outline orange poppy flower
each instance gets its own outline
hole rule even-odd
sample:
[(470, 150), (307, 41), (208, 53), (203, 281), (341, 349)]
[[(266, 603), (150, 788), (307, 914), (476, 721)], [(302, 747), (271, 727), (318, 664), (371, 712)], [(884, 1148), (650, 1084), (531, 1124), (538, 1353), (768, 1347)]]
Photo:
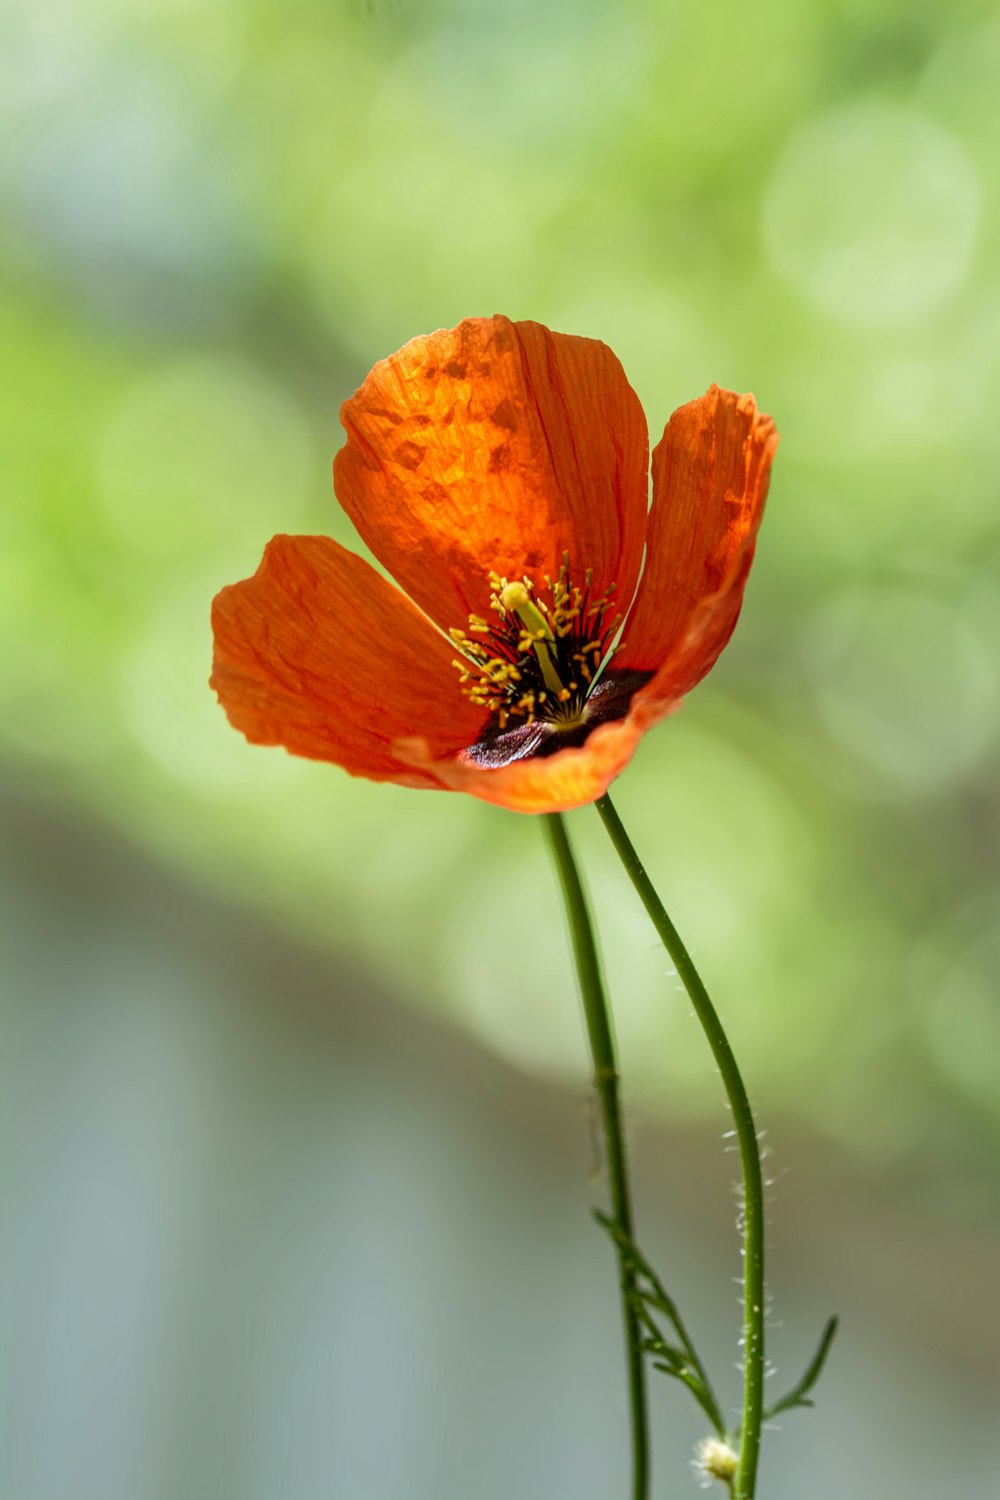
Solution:
[(363, 539), (400, 588), (329, 537), (276, 536), (253, 577), (223, 589), (213, 603), (214, 687), (232, 724), (254, 743), (283, 745), (294, 754), (338, 763), (352, 774), (414, 786), (459, 790), (524, 813), (567, 810), (598, 798), (629, 761), (643, 733), (673, 710), (712, 666), (736, 626), (778, 435), (752, 399), (715, 388), (673, 414), (652, 457), (652, 504), (648, 500), (648, 437), (642, 409), (613, 353), (602, 343), (497, 316), (415, 339), (376, 367), (340, 412), (348, 440), (334, 462), (335, 493)]

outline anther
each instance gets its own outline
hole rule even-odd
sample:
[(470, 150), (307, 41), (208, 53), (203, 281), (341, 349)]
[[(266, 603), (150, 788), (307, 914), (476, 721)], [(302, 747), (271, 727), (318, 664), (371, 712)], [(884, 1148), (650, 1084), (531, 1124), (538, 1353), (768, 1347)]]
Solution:
[(554, 637), (545, 617), (532, 599), (526, 586), (522, 583), (515, 581), (504, 586), (498, 594), (499, 603), (504, 610), (516, 614), (521, 623), (531, 648), (535, 652), (546, 686), (555, 693), (559, 693), (563, 686), (555, 665), (554, 656)]
[(595, 602), (591, 593), (593, 574), (587, 569), (585, 591), (575, 586), (569, 575), (569, 556), (565, 553), (558, 576), (545, 575), (546, 597), (536, 598), (534, 581), (526, 574), (513, 582), (495, 572), (489, 574), (490, 606), (499, 618), (490, 624), (479, 615), (469, 615), (468, 632), (453, 628), (448, 634), (464, 660), (455, 662), (464, 691), (473, 703), (493, 714), (500, 729), (515, 721), (530, 725), (538, 716), (562, 731), (586, 720), (586, 701), (597, 672), (621, 618), (619, 614), (608, 624), (610, 588)]

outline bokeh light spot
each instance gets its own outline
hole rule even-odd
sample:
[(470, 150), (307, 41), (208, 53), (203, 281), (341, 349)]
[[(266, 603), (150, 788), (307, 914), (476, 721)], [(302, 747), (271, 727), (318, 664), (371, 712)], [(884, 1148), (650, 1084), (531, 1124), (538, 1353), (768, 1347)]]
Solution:
[(862, 586), (837, 594), (818, 614), (806, 644), (808, 667), (821, 714), (829, 733), (849, 754), (860, 782), (879, 795), (912, 795), (926, 792), (970, 770), (990, 743), (997, 726), (997, 683), (992, 653), (959, 607), (908, 588)]
[(201, 566), (227, 562), (244, 571), (273, 532), (295, 529), (315, 463), (306, 420), (282, 392), (248, 364), (195, 357), (169, 365), (130, 389), (99, 438), (98, 485), (106, 514), (119, 537), (139, 552), (164, 560), (196, 555)]
[(934, 932), (941, 949), (931, 949), (917, 969), (917, 996), (925, 1006), (924, 1023), (930, 1055), (955, 1086), (977, 1103), (997, 1114), (996, 1060), (1000, 1050), (1000, 1013), (996, 1001), (1000, 976), (1000, 933), (996, 920), (998, 890), (985, 890), (972, 907), (953, 915), (951, 923)]
[(765, 192), (762, 224), (764, 240), (774, 266), (805, 297), (835, 319), (854, 324), (881, 326), (907, 322), (940, 306), (963, 282), (969, 266), (979, 220), (980, 184), (977, 171), (961, 144), (925, 114), (902, 106), (871, 102), (850, 105), (812, 123), (793, 136), (777, 162)]

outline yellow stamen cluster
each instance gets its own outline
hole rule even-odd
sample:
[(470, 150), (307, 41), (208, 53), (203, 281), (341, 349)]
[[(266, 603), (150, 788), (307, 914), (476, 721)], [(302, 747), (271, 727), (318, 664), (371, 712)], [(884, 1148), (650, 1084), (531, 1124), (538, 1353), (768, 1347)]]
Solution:
[(463, 658), (455, 660), (464, 690), (474, 704), (495, 715), (500, 729), (505, 729), (512, 718), (529, 725), (539, 718), (565, 729), (583, 721), (586, 699), (620, 619), (605, 623), (612, 586), (598, 600), (591, 602), (592, 571), (586, 570), (583, 589), (571, 583), (566, 553), (557, 579), (544, 578), (549, 600), (537, 595), (531, 578), (510, 581), (492, 572), (490, 604), (500, 623), (490, 623), (476, 615), (470, 616), (468, 632), (452, 628), (450, 636)]

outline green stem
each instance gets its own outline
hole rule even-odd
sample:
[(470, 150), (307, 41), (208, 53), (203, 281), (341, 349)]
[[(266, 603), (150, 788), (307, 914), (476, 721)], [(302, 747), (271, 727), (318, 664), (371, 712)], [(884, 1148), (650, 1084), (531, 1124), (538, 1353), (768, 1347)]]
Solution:
[[(633, 1238), (632, 1214), (618, 1091), (617, 1061), (604, 983), (586, 897), (561, 814), (552, 812), (544, 817), (565, 903), (582, 997), (594, 1070), (594, 1080), (602, 1111), (611, 1201), (615, 1221), (626, 1241)], [(641, 1331), (634, 1307), (635, 1271), (624, 1247), (619, 1245), (619, 1269), (626, 1340), (632, 1434), (633, 1500), (647, 1500), (649, 1480), (649, 1447), (644, 1359), (641, 1344)]]
[(652, 885), (608, 795), (604, 795), (595, 804), (623, 864), (686, 989), (720, 1071), (733, 1116), (743, 1171), (744, 1314), (743, 1318), (744, 1396), (739, 1459), (734, 1485), (735, 1500), (754, 1500), (763, 1412), (764, 1376), (764, 1200), (759, 1145), (754, 1121), (746, 1090), (723, 1026), (685, 946)]

